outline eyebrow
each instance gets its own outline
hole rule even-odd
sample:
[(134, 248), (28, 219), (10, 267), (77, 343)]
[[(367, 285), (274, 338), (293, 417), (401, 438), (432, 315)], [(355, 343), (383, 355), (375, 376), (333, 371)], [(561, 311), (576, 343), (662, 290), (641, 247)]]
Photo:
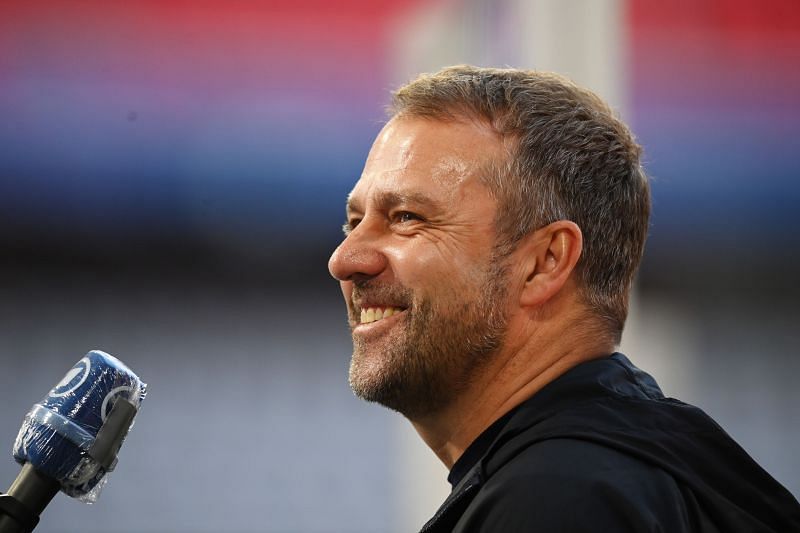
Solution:
[[(426, 207), (434, 209), (441, 209), (443, 204), (422, 193), (416, 192), (403, 192), (383, 191), (376, 194), (375, 202), (378, 207), (383, 210), (388, 210), (399, 205), (413, 205)], [(355, 201), (352, 196), (348, 196), (346, 208), (347, 213), (358, 212), (364, 211), (358, 206), (359, 202)]]

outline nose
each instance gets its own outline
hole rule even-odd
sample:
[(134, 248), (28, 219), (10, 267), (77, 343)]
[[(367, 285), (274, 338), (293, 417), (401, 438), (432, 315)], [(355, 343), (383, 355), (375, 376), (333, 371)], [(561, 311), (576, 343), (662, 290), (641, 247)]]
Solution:
[(335, 249), (330, 258), (328, 265), (329, 271), (333, 277), (340, 281), (356, 281), (360, 279), (369, 279), (377, 276), (387, 268), (387, 258), (378, 247), (377, 236), (370, 233), (363, 221), (359, 226), (352, 230), (339, 246)]

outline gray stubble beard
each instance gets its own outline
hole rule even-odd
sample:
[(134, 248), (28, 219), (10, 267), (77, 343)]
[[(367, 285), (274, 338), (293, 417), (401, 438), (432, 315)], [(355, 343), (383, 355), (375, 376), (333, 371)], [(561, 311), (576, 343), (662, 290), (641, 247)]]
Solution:
[(482, 282), (473, 298), (463, 298), (451, 291), (437, 300), (441, 302), (457, 303), (457, 309), (435, 310), (433, 302), (429, 298), (411, 302), (406, 315), (382, 341), (386, 346), (381, 354), (369, 353), (369, 344), (357, 336), (353, 336), (354, 350), (349, 372), (350, 385), (356, 396), (399, 412), (411, 420), (434, 414), (444, 409), (466, 390), (501, 347), (507, 326), (507, 318), (502, 308), (507, 292), (504, 282), (507, 272), (503, 264), (494, 258), (482, 274)]

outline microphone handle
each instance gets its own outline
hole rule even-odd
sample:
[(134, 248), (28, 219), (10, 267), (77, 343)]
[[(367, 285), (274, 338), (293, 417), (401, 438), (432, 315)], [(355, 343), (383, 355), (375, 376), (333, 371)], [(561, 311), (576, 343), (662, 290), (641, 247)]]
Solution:
[(60, 484), (55, 480), (36, 471), (30, 463), (26, 463), (9, 489), (7, 494), (0, 495), (0, 533), (31, 533), (39, 521), (39, 516), (60, 489)]

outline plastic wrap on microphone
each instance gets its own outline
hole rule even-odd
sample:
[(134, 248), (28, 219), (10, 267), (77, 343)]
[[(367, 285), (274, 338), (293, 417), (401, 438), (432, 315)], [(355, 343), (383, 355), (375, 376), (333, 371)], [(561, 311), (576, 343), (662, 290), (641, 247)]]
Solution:
[[(132, 423), (133, 418), (146, 394), (146, 384), (121, 361), (103, 351), (93, 350), (75, 364), (45, 398), (33, 406), (26, 416), (14, 444), (14, 458), (21, 464), (28, 462), (38, 471), (58, 481), (64, 493), (87, 503), (95, 502), (107, 478), (106, 474), (114, 469), (117, 449)], [(127, 427), (123, 428), (119, 443), (111, 455), (113, 461), (98, 460), (94, 445), (112, 410), (120, 399), (127, 400), (128, 417), (123, 422)]]

